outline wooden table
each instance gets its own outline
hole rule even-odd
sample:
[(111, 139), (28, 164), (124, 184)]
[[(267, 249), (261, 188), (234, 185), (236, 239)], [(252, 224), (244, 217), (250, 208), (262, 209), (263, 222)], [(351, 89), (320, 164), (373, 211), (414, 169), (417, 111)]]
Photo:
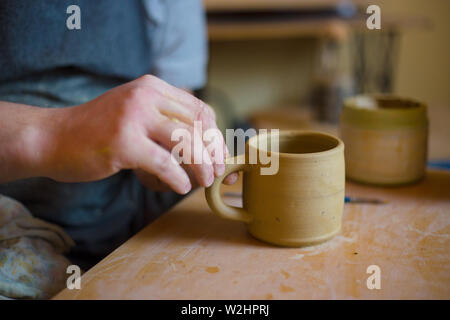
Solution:
[[(415, 185), (395, 188), (375, 188), (347, 182), (346, 194), (352, 196), (373, 197), (389, 201), (383, 205), (369, 205), (345, 204), (342, 232), (330, 241), (317, 246), (302, 248), (284, 248), (268, 245), (253, 238), (247, 233), (243, 223), (222, 219), (212, 214), (206, 203), (203, 190), (198, 190), (154, 223), (148, 226), (83, 275), (81, 282), (82, 289), (70, 291), (66, 289), (57, 295), (56, 299), (333, 299), (406, 299), (425, 298), (450, 299), (450, 171), (429, 171), (423, 181)], [(378, 265), (381, 270), (381, 289), (368, 290), (366, 283), (369, 276), (366, 272), (369, 265)], [(223, 187), (227, 191), (239, 191), (240, 183), (231, 187)]]
[[(345, 204), (342, 232), (332, 240), (317, 246), (302, 248), (284, 248), (268, 245), (253, 238), (246, 232), (244, 224), (219, 218), (213, 214), (206, 204), (203, 190), (198, 190), (154, 223), (148, 226), (82, 276), (82, 290), (63, 290), (55, 299), (320, 299), (406, 299), (423, 298), (450, 299), (450, 171), (428, 171), (425, 179), (415, 185), (393, 188), (377, 188), (347, 182), (346, 195), (383, 199), (389, 203), (382, 205)], [(449, 128), (450, 107), (433, 107), (429, 109), (430, 125), (429, 159), (450, 159)], [(337, 134), (336, 126), (313, 124), (309, 115), (299, 111), (274, 112), (257, 116), (259, 127), (296, 128), (314, 129)], [(365, 272), (371, 264), (381, 268), (381, 289), (368, 290), (366, 283), (369, 275)], [(241, 182), (233, 186), (223, 186), (223, 191), (240, 192)], [(233, 199), (235, 205), (239, 205), (237, 199)]]

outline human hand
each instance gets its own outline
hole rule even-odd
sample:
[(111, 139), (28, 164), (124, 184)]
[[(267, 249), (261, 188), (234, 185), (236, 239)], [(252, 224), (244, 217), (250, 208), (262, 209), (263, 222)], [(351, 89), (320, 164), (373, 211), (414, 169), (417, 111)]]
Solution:
[[(42, 170), (44, 175), (59, 181), (68, 182), (78, 182), (98, 180), (112, 175), (123, 169), (134, 169), (143, 184), (153, 189), (159, 190), (166, 185), (178, 193), (186, 194), (196, 182), (202, 186), (211, 186), (215, 176), (224, 174), (224, 159), (217, 160), (210, 150), (222, 150), (224, 158), (228, 153), (222, 134), (219, 141), (213, 140), (213, 149), (201, 144), (202, 159), (210, 159), (199, 164), (190, 163), (181, 165), (176, 162), (170, 152), (177, 142), (170, 139), (174, 129), (183, 128), (194, 134), (193, 125), (194, 121), (201, 121), (203, 128), (208, 129), (213, 128), (217, 129), (214, 111), (206, 104), (180, 89), (176, 88), (153, 76), (146, 75), (109, 91), (95, 99), (79, 106), (47, 111), (45, 137), (46, 150)], [(237, 179), (236, 174), (226, 178), (226, 183), (234, 183)]]

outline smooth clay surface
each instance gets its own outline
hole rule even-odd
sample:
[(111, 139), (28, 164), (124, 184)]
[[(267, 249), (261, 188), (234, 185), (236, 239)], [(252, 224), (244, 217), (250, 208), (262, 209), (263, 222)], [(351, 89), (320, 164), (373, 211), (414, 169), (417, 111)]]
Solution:
[(348, 178), (360, 182), (378, 185), (399, 185), (418, 181), (424, 176), (427, 154), (428, 123), (426, 108), (423, 104), (409, 100), (388, 96), (360, 96), (346, 101), (342, 112), (340, 124), (340, 135), (345, 144), (346, 173)]
[[(237, 209), (224, 204), (219, 194), (219, 190), (222, 179), (217, 179), (211, 188), (206, 190), (206, 197), (212, 210), (220, 216), (246, 222), (250, 233), (255, 237), (269, 243), (285, 246), (304, 246), (318, 243), (328, 240), (340, 231), (344, 201), (345, 179), (344, 148), (343, 143), (338, 139), (330, 135), (315, 132), (301, 131), (281, 131), (279, 135), (279, 171), (273, 175), (261, 175), (260, 165), (228, 165), (225, 175), (233, 171), (244, 170), (243, 183), (243, 209)], [(252, 137), (248, 143), (248, 149), (250, 153), (258, 147), (258, 139), (267, 139), (266, 135)]]

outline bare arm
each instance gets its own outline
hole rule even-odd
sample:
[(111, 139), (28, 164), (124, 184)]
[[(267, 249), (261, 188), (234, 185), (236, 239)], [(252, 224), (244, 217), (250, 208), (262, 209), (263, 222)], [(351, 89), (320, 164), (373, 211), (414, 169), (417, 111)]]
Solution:
[(43, 175), (45, 159), (49, 143), (51, 143), (48, 139), (48, 133), (45, 129), (47, 121), (46, 120), (50, 115), (48, 109), (0, 101), (0, 183), (6, 182), (19, 179)]
[[(216, 128), (214, 112), (204, 103), (185, 92), (169, 85), (161, 80), (152, 76), (145, 76), (111, 90), (99, 97), (83, 105), (59, 109), (47, 109), (5, 102), (0, 102), (0, 183), (29, 177), (42, 176), (65, 182), (78, 182), (98, 180), (109, 176), (123, 169), (132, 169), (142, 171), (155, 176), (168, 185), (176, 192), (184, 194), (192, 188), (187, 171), (173, 160), (170, 151), (174, 143), (170, 138), (173, 130), (183, 128), (192, 131), (191, 121), (201, 120), (204, 128)], [(223, 175), (224, 167), (223, 161), (206, 163), (190, 164), (189, 169), (194, 175), (197, 182), (203, 186), (210, 186), (215, 176)], [(221, 148), (226, 148), (223, 139), (219, 142)], [(172, 121), (172, 117), (183, 121)], [(204, 153), (208, 152), (204, 146)]]

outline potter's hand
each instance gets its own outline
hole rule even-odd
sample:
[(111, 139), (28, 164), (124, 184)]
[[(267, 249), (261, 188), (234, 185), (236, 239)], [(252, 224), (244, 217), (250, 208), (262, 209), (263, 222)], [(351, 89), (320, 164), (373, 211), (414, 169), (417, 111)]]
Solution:
[[(206, 148), (202, 140), (200, 144), (204, 160), (208, 157), (210, 161), (204, 161), (200, 164), (189, 164), (184, 168), (174, 161), (170, 151), (178, 142), (171, 139), (172, 131), (181, 127), (193, 133), (193, 121), (201, 121), (203, 129), (216, 128), (215, 115), (212, 109), (200, 100), (181, 90), (176, 88), (153, 76), (145, 76), (113, 89), (93, 100), (82, 105), (60, 109), (40, 109), (39, 122), (33, 124), (28, 132), (27, 146), (33, 150), (27, 154), (37, 159), (28, 159), (31, 164), (36, 166), (37, 175), (49, 177), (61, 182), (80, 182), (98, 180), (112, 175), (123, 169), (134, 169), (143, 183), (149, 187), (158, 189), (158, 185), (166, 184), (175, 191), (181, 194), (187, 193), (192, 187), (188, 173), (191, 172), (196, 181), (203, 186), (211, 185), (215, 176), (223, 175), (224, 169), (223, 159), (216, 160), (210, 152), (219, 148), (227, 153), (222, 134), (219, 141), (213, 140), (214, 148)], [(236, 176), (228, 178), (229, 184), (236, 180)]]

